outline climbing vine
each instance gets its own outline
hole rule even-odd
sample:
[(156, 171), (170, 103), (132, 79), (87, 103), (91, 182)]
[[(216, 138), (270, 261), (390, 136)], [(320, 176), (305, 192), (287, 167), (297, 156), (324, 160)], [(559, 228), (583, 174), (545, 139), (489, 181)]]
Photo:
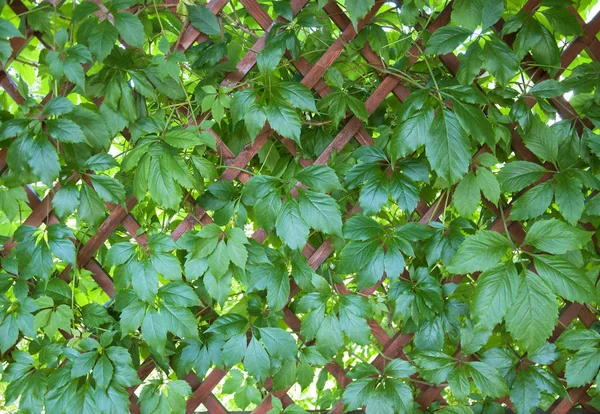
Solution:
[(599, 408), (600, 328), (598, 321), (600, 250), (596, 237), (600, 219), (600, 3), (590, 0), (330, 0), (213, 0), (209, 2), (141, 0), (0, 0), (0, 411), (32, 413), (191, 413), (201, 404), (212, 414), (242, 409), (258, 413), (345, 412), (363, 408), (368, 413), (442, 412), (453, 413), (532, 412), (537, 408), (563, 414), (573, 407)]

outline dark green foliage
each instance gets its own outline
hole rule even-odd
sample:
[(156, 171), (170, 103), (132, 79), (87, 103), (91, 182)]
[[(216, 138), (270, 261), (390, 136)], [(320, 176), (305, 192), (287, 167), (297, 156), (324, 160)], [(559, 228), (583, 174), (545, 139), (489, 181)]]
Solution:
[(0, 411), (32, 413), (182, 413), (224, 402), (226, 408), (275, 413), (301, 413), (313, 408), (386, 414), (424, 410), (457, 413), (503, 412), (508, 398), (517, 414), (549, 409), (558, 400), (572, 408), (581, 399), (598, 409), (600, 356), (597, 228), (600, 224), (600, 63), (594, 61), (598, 40), (592, 24), (583, 30), (578, 16), (589, 22), (599, 2), (559, 0), (406, 0), (394, 3), (369, 0), (178, 3), (138, 0), (31, 2), (0, 2), (0, 280)]

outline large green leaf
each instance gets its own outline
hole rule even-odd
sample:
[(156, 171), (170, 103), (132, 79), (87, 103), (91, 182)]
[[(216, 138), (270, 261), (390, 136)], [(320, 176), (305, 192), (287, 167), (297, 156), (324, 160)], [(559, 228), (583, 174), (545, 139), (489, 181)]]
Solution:
[(134, 14), (122, 12), (114, 13), (114, 21), (118, 32), (125, 42), (135, 47), (142, 48), (145, 40), (144, 28), (139, 18)]
[(457, 252), (452, 259), (447, 268), (451, 273), (471, 273), (477, 271), (484, 271), (495, 265), (506, 253), (510, 247), (510, 243), (506, 238), (500, 234), (492, 231), (483, 230), (467, 238), (460, 246)]
[(467, 171), (470, 158), (471, 145), (466, 134), (460, 125), (454, 113), (444, 110), (439, 112), (434, 119), (428, 134), (426, 142), (426, 149), (427, 155), (432, 167), (440, 177), (447, 181), (449, 184), (453, 184), (460, 180)]
[(517, 292), (519, 281), (515, 266), (511, 264), (502, 263), (492, 267), (481, 274), (478, 278), (475, 293), (472, 298), (471, 313), (480, 326), (490, 329), (502, 321), (512, 304)]
[(358, 23), (362, 18), (366, 16), (370, 9), (374, 6), (375, 2), (374, 0), (349, 0), (345, 3), (348, 13), (349, 17), (354, 27), (357, 28)]
[(585, 272), (563, 257), (546, 255), (537, 255), (534, 260), (536, 269), (541, 278), (554, 288), (555, 293), (571, 301), (576, 301), (580, 303), (598, 302), (598, 294), (596, 288)]
[(449, 53), (456, 49), (461, 44), (472, 34), (472, 31), (464, 28), (459, 27), (445, 26), (435, 31), (429, 40), (427, 46), (426, 53), (435, 54), (444, 54)]
[(218, 20), (211, 10), (204, 6), (193, 6), (187, 5), (189, 16), (190, 23), (197, 29), (201, 32), (210, 35), (221, 35), (221, 28)]
[(548, 220), (541, 220), (534, 223), (528, 230), (524, 243), (531, 245), (542, 251), (554, 254), (562, 254), (572, 250), (578, 249), (591, 239), (592, 233), (569, 225), (557, 219), (550, 219)]
[(270, 361), (267, 353), (260, 342), (253, 336), (248, 345), (244, 358), (244, 366), (247, 371), (258, 380), (262, 382), (267, 378), (270, 368)]
[(341, 215), (339, 207), (333, 198), (327, 195), (314, 192), (313, 191), (300, 189), (298, 198), (300, 214), (303, 219), (313, 228), (328, 234), (341, 235), (342, 226)]
[(108, 19), (102, 21), (92, 29), (89, 39), (89, 46), (90, 50), (94, 55), (98, 61), (102, 61), (109, 55), (113, 48), (118, 37), (118, 30), (110, 23)]
[(521, 278), (517, 291), (517, 295), (514, 299), (505, 318), (507, 329), (515, 340), (524, 345), (527, 350), (532, 351), (542, 345), (551, 334), (558, 319), (558, 305), (555, 297), (545, 282), (537, 275), (528, 270)]

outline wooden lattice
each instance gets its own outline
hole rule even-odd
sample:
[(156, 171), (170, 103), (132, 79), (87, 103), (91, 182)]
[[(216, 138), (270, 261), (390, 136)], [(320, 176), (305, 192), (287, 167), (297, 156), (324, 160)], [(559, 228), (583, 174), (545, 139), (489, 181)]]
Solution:
[[(148, 241), (131, 211), (138, 202), (131, 194), (124, 206), (106, 203), (110, 214), (86, 242), (72, 241), (78, 246), (77, 265), (90, 271), (95, 281), (109, 297), (114, 297), (115, 289), (111, 277), (96, 257), (100, 248), (120, 226), (143, 247)], [(302, 57), (294, 61), (288, 51), (287, 58), (296, 70), (303, 84), (323, 97), (331, 92), (323, 78), (328, 69), (384, 5), (383, 0), (376, 0), (372, 10), (358, 23), (356, 31), (343, 9), (334, 1), (327, 2), (322, 9), (339, 29), (340, 37), (331, 44), (314, 65)], [(570, 10), (580, 23), (584, 32), (563, 49), (560, 68), (553, 76), (529, 64), (532, 58), (527, 55), (522, 62), (525, 71), (535, 83), (550, 79), (558, 79), (567, 67), (583, 52), (596, 61), (600, 60), (600, 13), (586, 24), (574, 7)], [(267, 125), (253, 141), (236, 154), (223, 142), (215, 131), (210, 130), (217, 142), (218, 154), (228, 167), (223, 172), (220, 179), (245, 184), (252, 176), (243, 170), (268, 142), (279, 139), (294, 157), (298, 151), (293, 141), (279, 136)], [(256, 40), (234, 70), (226, 75), (221, 85), (232, 87), (240, 84), (255, 65), (258, 53), (264, 48), (267, 35), (278, 23), (287, 21), (282, 17), (273, 20), (257, 0), (238, 0), (262, 30), (263, 35), (255, 34)], [(372, 115), (391, 94), (402, 103), (412, 93), (399, 77), (386, 73), (380, 57), (367, 41), (360, 50), (361, 58), (380, 74), (380, 83), (365, 103), (368, 114)], [(215, 367), (203, 380), (191, 372), (184, 378), (191, 386), (193, 394), (187, 402), (187, 412), (192, 413), (202, 404), (212, 413), (227, 413), (226, 409), (212, 393), (228, 372)], [(351, 115), (344, 122), (334, 139), (316, 159), (300, 159), (301, 165), (326, 164), (333, 153), (340, 151), (354, 138), (360, 145), (371, 145), (375, 142), (359, 117)], [(47, 46), (39, 33), (27, 26), (26, 37), (11, 39), (12, 54), (0, 74), (0, 83), (5, 92), (19, 105), (26, 101), (7, 68), (37, 36), (42, 48)], [(31, 185), (25, 188), (31, 213), (22, 224), (36, 226), (61, 222), (53, 213), (52, 199), (60, 184), (42, 198)], [(404, 348), (411, 343), (413, 335), (399, 332), (392, 336), (374, 319), (369, 322), (373, 336), (387, 358), (406, 358)], [(551, 342), (557, 340), (570, 323), (578, 319), (589, 328), (597, 319), (587, 306), (568, 302), (561, 311), (559, 322), (550, 338)], [(185, 232), (213, 222), (200, 203), (188, 197), (189, 213), (171, 234), (172, 240), (178, 240)], [(590, 399), (587, 393), (589, 386), (568, 389), (569, 398), (558, 398), (549, 410), (554, 413), (565, 413), (575, 406), (593, 409), (585, 403)], [(443, 192), (432, 204), (421, 199), (416, 209), (422, 224), (437, 220), (451, 199), (453, 193)], [(303, 251), (311, 268), (318, 269), (334, 251), (331, 239), (327, 239), (319, 246), (306, 245)], [(578, 133), (582, 133), (584, 125), (593, 128), (589, 120), (580, 117), (565, 98), (561, 97), (549, 99), (562, 119), (573, 119)], [(422, 408), (430, 407), (435, 401), (444, 404), (442, 393), (444, 387), (415, 383), (418, 388), (417, 401)], [(209, 38), (188, 24), (181, 33), (175, 49), (185, 51)], [(525, 147), (515, 128), (511, 128), (512, 148), (518, 159), (541, 163), (539, 159)], [(449, 24), (453, 5), (451, 0), (429, 23), (426, 29), (432, 33)], [(325, 367), (342, 388), (352, 382), (346, 375), (347, 368), (331, 361)], [(456, 74), (460, 64), (459, 58), (452, 52), (441, 56), (441, 61), (450, 73)], [(287, 305), (284, 310), (285, 322), (299, 336), (301, 321)], [(416, 64), (425, 47), (420, 40), (406, 53), (409, 67)], [(520, 223), (508, 221), (508, 230), (515, 241), (522, 242), (526, 234)], [(488, 205), (497, 216), (488, 229), (505, 233), (501, 212), (494, 205)], [(156, 367), (149, 357), (139, 368), (138, 375), (144, 381)], [(211, 0), (205, 7), (219, 17), (228, 0)], [(18, 15), (29, 11), (21, 0), (9, 0), (8, 6)], [(253, 412), (266, 414), (272, 407), (270, 394)], [(307, 5), (308, 0), (291, 0), (292, 13), (296, 15)], [(272, 392), (286, 406), (293, 403), (286, 390)], [(264, 242), (271, 229), (259, 229), (251, 236), (260, 243)], [(132, 412), (139, 412), (135, 386), (129, 390)], [(0, 173), (6, 169), (7, 147), (0, 150)], [(528, 12), (539, 6), (541, 0), (528, 0), (522, 10)], [(385, 356), (379, 355), (371, 363), (381, 370), (386, 362)], [(340, 401), (331, 408), (331, 413), (342, 413), (344, 404)], [(3, 254), (7, 256), (16, 244), (9, 240), (5, 245)], [(379, 284), (361, 291), (366, 295), (374, 293), (381, 285), (383, 278)], [(172, 0), (167, 0), (170, 11), (177, 15), (177, 3)], [(300, 291), (293, 281), (289, 302)], [(502, 32), (504, 23), (501, 19), (493, 27), (496, 32)], [(491, 150), (484, 144), (472, 159)], [(516, 37), (510, 34), (502, 39), (511, 46)], [(59, 277), (69, 281), (70, 268), (66, 268)], [(336, 287), (340, 293), (347, 293), (348, 289), (341, 283)], [(211, 117), (210, 112), (198, 115), (198, 121)], [(47, 0), (54, 7), (60, 7), (61, 0)], [(511, 206), (507, 204), (502, 213), (508, 218)], [(525, 102), (532, 108), (537, 102), (528, 97)], [(500, 401), (510, 408), (512, 403), (508, 397)], [(348, 216), (357, 210), (359, 206), (349, 206)], [(53, 97), (51, 92), (41, 103), (47, 102)], [(93, 1), (107, 12), (100, 0)], [(460, 281), (459, 276), (449, 282)], [(182, 107), (182, 116), (188, 115)]]

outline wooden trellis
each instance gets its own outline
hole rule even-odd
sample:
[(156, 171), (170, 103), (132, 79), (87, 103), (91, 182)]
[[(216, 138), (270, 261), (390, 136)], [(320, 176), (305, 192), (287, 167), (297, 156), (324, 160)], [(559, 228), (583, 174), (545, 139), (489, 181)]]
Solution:
[[(145, 245), (147, 240), (134, 216), (130, 212), (138, 201), (131, 194), (126, 200), (126, 208), (106, 202), (110, 213), (94, 235), (78, 249), (77, 266), (90, 270), (95, 281), (111, 298), (114, 294), (114, 286), (109, 274), (95, 258), (98, 250), (121, 225), (140, 245)], [(286, 57), (302, 77), (302, 83), (322, 97), (331, 92), (323, 78), (326, 72), (357, 34), (348, 17), (336, 2), (331, 0), (322, 8), (340, 31), (340, 35), (314, 65), (303, 58), (294, 61), (290, 54)], [(271, 128), (265, 126), (253, 142), (236, 155), (227, 146), (214, 131), (210, 130), (216, 140), (219, 155), (230, 168), (223, 172), (221, 179), (245, 183), (252, 177), (242, 170), (270, 140), (281, 140), (293, 156), (298, 152), (292, 140), (279, 137)], [(234, 86), (243, 81), (256, 63), (257, 53), (264, 48), (267, 35), (276, 23), (286, 21), (282, 16), (273, 21), (257, 0), (238, 0), (264, 31), (237, 66), (236, 70), (227, 74), (221, 85)], [(185, 377), (194, 392), (187, 402), (187, 413), (193, 413), (201, 403), (212, 413), (227, 413), (226, 409), (212, 393), (228, 372), (214, 367), (202, 381), (192, 372)], [(583, 34), (576, 37), (564, 50), (561, 57), (561, 67), (566, 68), (585, 50), (590, 59), (600, 61), (600, 42), (597, 38), (600, 28), (600, 13), (587, 24), (574, 8), (569, 9), (582, 25)], [(353, 138), (362, 145), (370, 145), (374, 142), (362, 121), (354, 115), (345, 120), (335, 138), (315, 160), (300, 159), (301, 165), (326, 164), (333, 152), (340, 151)], [(365, 103), (367, 111), (371, 116), (391, 93), (402, 103), (412, 93), (397, 76), (381, 75), (379, 85)], [(412, 334), (397, 333), (392, 338), (376, 320), (370, 320), (369, 324), (374, 338), (383, 349), (383, 354), (388, 358), (405, 358), (404, 349), (412, 340)], [(33, 188), (26, 187), (28, 202), (32, 212), (23, 224), (36, 226), (60, 222), (52, 211), (53, 191), (41, 199)], [(572, 321), (578, 319), (589, 327), (597, 319), (586, 307), (575, 303), (565, 304), (550, 341), (555, 341)], [(588, 386), (568, 389), (569, 398), (558, 398), (549, 411), (555, 413), (565, 413), (575, 406), (590, 408), (586, 403), (589, 399)], [(186, 232), (212, 221), (200, 204), (193, 202), (191, 212), (170, 235), (176, 241)], [(317, 247), (307, 244), (303, 251), (310, 266), (316, 270), (334, 252), (330, 238)], [(443, 402), (442, 387), (431, 387), (417, 383), (417, 401), (424, 409), (436, 401)], [(205, 41), (209, 38), (188, 24), (180, 35), (176, 47), (183, 52), (198, 43)], [(444, 204), (437, 200), (429, 205), (422, 199), (417, 208), (421, 223), (434, 222), (443, 212)], [(8, 62), (14, 61), (33, 38), (38, 37), (42, 45), (46, 47), (40, 34), (27, 26), (25, 38), (11, 39), (12, 54)], [(17, 104), (22, 104), (26, 98), (19, 93), (17, 85), (5, 69), (0, 71), (0, 85)], [(539, 159), (524, 146), (522, 139), (512, 127), (512, 148), (518, 159), (541, 163)], [(524, 69), (535, 83), (557, 78), (563, 73), (563, 69), (552, 75), (539, 68), (534, 69), (525, 65), (532, 60), (528, 55), (522, 62)], [(578, 119), (579, 115), (562, 96), (550, 100), (562, 119)], [(449, 23), (452, 6), (451, 0), (441, 12), (425, 28), (432, 33)], [(346, 375), (346, 369), (334, 361), (325, 366), (341, 387), (346, 387), (351, 381)], [(360, 51), (363, 59), (375, 68), (382, 68), (381, 59), (367, 42)], [(299, 336), (301, 321), (289, 308), (284, 307), (285, 321), (293, 332)], [(460, 63), (456, 55), (451, 53), (441, 56), (441, 61), (451, 74), (456, 74)], [(508, 222), (508, 228), (514, 240), (522, 242), (526, 233), (519, 222)], [(419, 40), (406, 55), (411, 66), (417, 62), (424, 47)], [(376, 0), (375, 5), (357, 27), (359, 32), (383, 6), (383, 0)], [(141, 366), (137, 373), (142, 380), (149, 376), (156, 366), (149, 358)], [(212, 0), (205, 6), (218, 17), (228, 0)], [(503, 220), (494, 206), (487, 206), (497, 217), (489, 229), (504, 233)], [(8, 6), (17, 14), (27, 13), (27, 7), (19, 0), (9, 0)], [(307, 5), (308, 0), (291, 0), (292, 11), (295, 16)], [(287, 394), (288, 389), (272, 393), (286, 406), (294, 402)], [(253, 412), (266, 414), (272, 406), (269, 395)], [(270, 229), (258, 229), (252, 237), (261, 244), (265, 240)], [(137, 413), (139, 409), (134, 387), (129, 390), (132, 412)], [(0, 150), (0, 173), (6, 168), (7, 148)], [(540, 4), (540, 0), (528, 0), (522, 11), (530, 11)], [(380, 370), (386, 362), (381, 355), (371, 362)], [(331, 413), (342, 413), (343, 405), (341, 401), (332, 407)], [(363, 290), (363, 294), (373, 294), (378, 288), (383, 280), (379, 284)], [(300, 290), (292, 281), (290, 301)], [(494, 25), (494, 31), (500, 32), (505, 22), (501, 20)], [(515, 35), (507, 35), (502, 39), (511, 46)], [(15, 244), (9, 241), (5, 246), (4, 253), (8, 254)], [(69, 281), (69, 269), (65, 269), (59, 277)], [(342, 294), (349, 291), (342, 283), (336, 287)], [(483, 145), (473, 159), (490, 149)], [(531, 108), (537, 102), (531, 98), (525, 98)], [(166, 0), (173, 5), (171, 12), (176, 13), (176, 1)], [(581, 123), (573, 122), (578, 132), (582, 133)], [(447, 200), (453, 195), (444, 193), (438, 197)], [(47, 0), (53, 5), (60, 6), (60, 0)], [(506, 220), (510, 212), (509, 206), (503, 210)], [(197, 119), (206, 119), (211, 114), (203, 113)], [(508, 397), (500, 401), (512, 407)], [(41, 104), (48, 102), (52, 97), (51, 92)], [(357, 208), (350, 206), (348, 216)], [(583, 119), (583, 123), (590, 125), (589, 120)], [(100, 0), (93, 0), (102, 7)]]

